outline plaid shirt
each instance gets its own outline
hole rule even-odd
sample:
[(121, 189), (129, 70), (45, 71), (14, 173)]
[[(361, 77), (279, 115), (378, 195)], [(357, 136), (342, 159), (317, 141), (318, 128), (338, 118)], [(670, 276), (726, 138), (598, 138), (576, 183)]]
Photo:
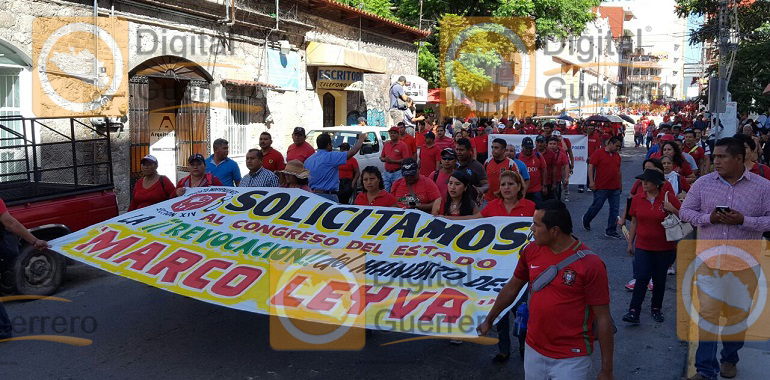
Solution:
[(262, 167), (256, 172), (252, 175), (251, 173), (244, 175), (238, 187), (279, 187), (279, 183), (278, 178), (273, 172)]

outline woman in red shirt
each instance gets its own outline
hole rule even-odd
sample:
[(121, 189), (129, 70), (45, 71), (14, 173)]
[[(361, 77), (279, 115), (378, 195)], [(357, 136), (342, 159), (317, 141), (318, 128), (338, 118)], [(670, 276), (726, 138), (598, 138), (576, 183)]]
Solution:
[(442, 197), (440, 202), (433, 203), (432, 214), (438, 216), (443, 216), (449, 219), (467, 219), (478, 212), (478, 207), (475, 200), (477, 196), (475, 189), (471, 184), (472, 179), (466, 171), (456, 170), (450, 177), (447, 184), (447, 194)]
[[(349, 204), (352, 196), (356, 190), (359, 176), (358, 162), (355, 157), (349, 157), (344, 165), (339, 166), (339, 180), (340, 180), (338, 196), (340, 204)], [(339, 147), (340, 151), (345, 152), (350, 151), (350, 145), (347, 143), (342, 143)]]
[[(666, 284), (667, 270), (674, 261), (676, 252), (676, 242), (669, 242), (666, 238), (666, 233), (661, 223), (669, 213), (679, 215), (680, 202), (674, 193), (670, 191), (662, 191), (665, 178), (662, 172), (654, 169), (646, 169), (644, 173), (636, 178), (642, 180), (642, 191), (634, 195), (629, 213), (632, 219), (627, 248), (629, 255), (634, 257), (635, 278), (637, 283), (646, 284), (652, 279), (654, 285), (651, 305), (652, 319), (659, 323), (663, 322), (664, 318), (661, 311)], [(634, 288), (633, 294), (628, 313), (623, 317), (623, 321), (637, 325), (640, 321), (640, 312), (648, 287), (640, 286)]]
[(168, 177), (157, 174), (157, 169), (158, 165), (157, 158), (152, 155), (147, 155), (140, 160), (141, 170), (143, 177), (138, 180), (135, 185), (132, 199), (129, 206), (128, 211), (131, 211), (142, 208), (167, 200), (176, 196), (176, 187)]
[(662, 147), (662, 153), (661, 157), (667, 156), (672, 158), (674, 165), (673, 170), (683, 176), (690, 184), (696, 181), (696, 177), (691, 167), (682, 154), (676, 142), (670, 141), (666, 141)]
[(377, 167), (373, 166), (366, 166), (362, 172), (362, 179), (364, 191), (358, 194), (355, 200), (355, 205), (364, 206), (397, 207), (398, 200), (391, 194), (384, 190), (384, 182), (381, 173)]

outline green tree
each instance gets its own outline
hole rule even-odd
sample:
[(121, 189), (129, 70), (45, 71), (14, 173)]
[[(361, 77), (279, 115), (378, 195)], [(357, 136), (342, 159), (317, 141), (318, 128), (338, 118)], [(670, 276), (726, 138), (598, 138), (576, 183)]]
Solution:
[[(764, 112), (770, 108), (770, 97), (761, 93), (770, 81), (770, 60), (767, 55), (770, 50), (770, 2), (766, 1), (742, 2), (735, 10), (737, 17), (738, 28), (731, 31), (738, 43), (732, 73), (728, 87), (733, 100), (737, 102), (739, 112)], [(705, 21), (699, 28), (690, 31), (690, 44), (698, 44), (705, 42), (714, 43), (715, 49), (719, 41), (719, 32), (718, 17), (709, 17), (719, 13), (719, 2), (715, 0), (677, 0), (677, 13), (680, 18), (686, 18), (692, 16), (704, 17)], [(716, 62), (707, 69), (707, 75), (715, 75), (718, 69)]]
[(387, 19), (395, 21), (399, 21), (397, 17), (393, 14), (392, 10), (394, 6), (393, 2), (389, 0), (335, 0), (341, 3), (370, 12)]

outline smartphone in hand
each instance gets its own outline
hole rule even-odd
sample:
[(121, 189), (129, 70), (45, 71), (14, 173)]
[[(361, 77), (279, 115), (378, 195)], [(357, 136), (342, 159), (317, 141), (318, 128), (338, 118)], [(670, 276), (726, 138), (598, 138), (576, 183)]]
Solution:
[(728, 213), (732, 211), (731, 210), (729, 206), (716, 206), (715, 211), (724, 213)]

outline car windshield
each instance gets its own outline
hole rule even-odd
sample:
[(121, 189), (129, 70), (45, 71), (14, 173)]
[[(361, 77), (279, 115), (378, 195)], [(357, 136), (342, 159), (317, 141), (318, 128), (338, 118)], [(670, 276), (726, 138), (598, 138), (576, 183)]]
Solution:
[(307, 141), (314, 145), (317, 137), (322, 133), (325, 133), (331, 136), (332, 140), (333, 150), (335, 151), (339, 151), (339, 147), (342, 143), (347, 142), (351, 147), (356, 144), (357, 138), (358, 133), (353, 131), (332, 131), (316, 130), (310, 132), (307, 138)]

